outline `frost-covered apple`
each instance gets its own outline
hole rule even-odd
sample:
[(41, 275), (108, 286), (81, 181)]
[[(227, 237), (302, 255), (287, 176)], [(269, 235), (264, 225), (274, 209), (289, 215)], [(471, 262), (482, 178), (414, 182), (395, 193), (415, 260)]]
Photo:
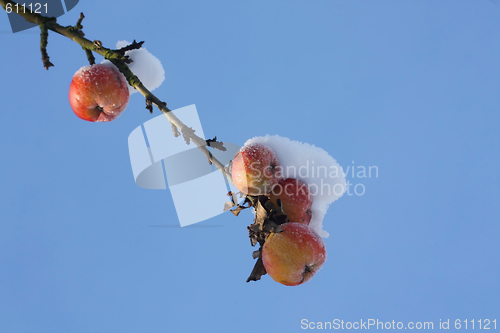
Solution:
[(346, 184), (345, 175), (342, 168), (330, 154), (323, 149), (307, 143), (304, 143), (275, 135), (270, 135), (262, 137), (255, 137), (245, 142), (244, 145), (261, 144), (265, 145), (275, 151), (280, 163), (280, 178), (299, 178), (306, 183), (309, 190), (313, 198), (313, 203), (311, 207), (312, 216), (309, 226), (315, 230), (319, 235), (325, 238), (328, 237), (328, 232), (323, 229), (323, 220), (331, 204), (342, 196), (346, 189)]
[(273, 189), (270, 195), (270, 200), (278, 207), (278, 198), (281, 203), (281, 208), (283, 212), (287, 217), (290, 222), (299, 222), (309, 224), (312, 216), (311, 209), (313, 198), (306, 184), (298, 179), (292, 178), (285, 179), (281, 179)]
[(85, 120), (95, 122), (104, 122), (116, 119), (125, 109), (128, 104), (129, 98), (129, 92), (125, 77), (114, 67), (101, 64), (94, 64), (96, 65), (85, 66), (76, 72), (70, 85), (69, 94), (69, 100), (71, 107), (77, 116)]
[(299, 285), (311, 279), (314, 274), (321, 268), (326, 259), (326, 250), (325, 245), (321, 237), (312, 229), (304, 223), (291, 222), (280, 225), (283, 231), (278, 233), (271, 233), (265, 242), (262, 251), (262, 258), (264, 266), (267, 272), (275, 281), (285, 285), (292, 286)]
[(262, 144), (252, 144), (242, 147), (234, 157), (232, 167), (232, 177), (234, 185), (242, 192), (251, 195), (266, 195), (270, 193), (272, 189), (279, 181), (279, 162), (274, 151), (267, 146)]

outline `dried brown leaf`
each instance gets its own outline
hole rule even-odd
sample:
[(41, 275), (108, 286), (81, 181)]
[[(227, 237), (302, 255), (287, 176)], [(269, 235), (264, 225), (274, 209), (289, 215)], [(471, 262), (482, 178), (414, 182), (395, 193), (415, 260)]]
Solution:
[(263, 275), (267, 274), (267, 272), (263, 264), (262, 259), (260, 256), (255, 264), (253, 269), (251, 273), (246, 282), (255, 281), (256, 281), (260, 280)]
[(235, 206), (235, 204), (229, 201), (227, 202), (225, 202), (223, 210), (223, 212), (225, 212)]
[(241, 205), (237, 206), (238, 207), (232, 210), (229, 210), (236, 216), (238, 216), (242, 210), (246, 209), (249, 207), (239, 206)]

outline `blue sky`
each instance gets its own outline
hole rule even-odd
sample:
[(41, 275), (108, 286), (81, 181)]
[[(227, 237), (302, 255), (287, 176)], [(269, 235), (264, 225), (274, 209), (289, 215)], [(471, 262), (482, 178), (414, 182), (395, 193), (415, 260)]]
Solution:
[[(140, 95), (134, 94), (125, 113), (113, 123), (97, 124), (82, 121), (71, 112), (67, 96), (72, 74), (87, 62), (78, 44), (51, 32), (47, 51), (55, 66), (46, 72), (40, 60), (39, 33), (35, 29), (12, 35), (6, 14), (0, 14), (1, 64), (0, 94), (2, 109), (0, 125), (1, 182), (0, 197), (0, 332), (302, 332), (301, 319), (312, 322), (376, 320), (402, 323), (432, 321), (436, 330), (440, 321), (495, 319), (500, 327), (499, 248), (500, 134), (500, 3), (493, 1), (150, 1), (147, 6), (134, 1), (96, 2), (81, 0), (75, 9), (57, 20), (61, 25), (75, 24), (82, 10), (86, 37), (112, 48), (117, 40), (146, 40), (145, 47), (163, 62), (167, 80), (154, 92), (173, 109), (196, 103), (205, 134), (242, 145), (248, 138), (272, 133), (317, 145), (330, 153), (343, 166), (378, 166), (378, 177), (347, 179), (366, 188), (363, 196), (345, 195), (330, 207), (323, 226), (331, 235), (325, 240), (329, 257), (322, 270), (309, 282), (299, 287), (284, 287), (267, 276), (255, 283), (244, 283), (254, 264), (246, 227), (253, 220), (249, 211), (236, 218), (229, 212), (191, 227), (180, 229), (170, 191), (143, 190), (134, 184), (126, 140), (131, 131), (151, 118)], [(199, 193), (194, 205), (210, 194)]]

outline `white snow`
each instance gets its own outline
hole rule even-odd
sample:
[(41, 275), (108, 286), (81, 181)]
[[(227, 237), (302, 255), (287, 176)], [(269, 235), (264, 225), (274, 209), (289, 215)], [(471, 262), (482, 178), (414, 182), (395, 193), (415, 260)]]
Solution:
[(296, 178), (306, 183), (313, 197), (313, 203), (311, 208), (312, 214), (312, 218), (309, 226), (321, 236), (325, 238), (329, 236), (328, 232), (323, 229), (323, 220), (330, 204), (342, 196), (346, 190), (346, 183), (344, 173), (341, 166), (337, 163), (335, 159), (324, 150), (313, 145), (292, 140), (284, 137), (268, 135), (264, 137), (255, 137), (247, 141), (245, 145), (260, 143), (266, 145), (275, 152), (280, 162), (283, 178)]
[[(145, 48), (143, 46), (139, 49), (128, 51), (124, 54), (129, 56), (134, 61), (128, 65), (130, 69), (141, 81), (148, 90), (152, 91), (159, 87), (163, 82), (165, 78), (165, 71), (159, 59), (153, 55)], [(117, 42), (116, 47), (118, 49), (132, 44), (126, 40)], [(128, 85), (130, 94), (137, 92), (133, 87)], [(107, 60), (103, 60), (102, 63), (108, 65), (115, 66)]]

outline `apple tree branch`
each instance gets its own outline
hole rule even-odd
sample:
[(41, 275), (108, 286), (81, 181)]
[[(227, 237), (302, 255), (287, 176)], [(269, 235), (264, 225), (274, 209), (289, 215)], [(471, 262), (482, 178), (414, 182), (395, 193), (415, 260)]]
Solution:
[[(119, 50), (114, 50), (104, 47), (99, 40), (92, 41), (84, 37), (82, 22), (84, 16), (82, 12), (76, 26), (62, 26), (58, 24), (56, 18), (50, 17), (45, 17), (37, 13), (33, 13), (27, 8), (11, 0), (0, 0), (0, 4), (5, 11), (8, 5), (11, 8), (20, 8), (16, 13), (21, 16), (27, 21), (35, 24), (39, 26), (41, 30), (41, 44), (42, 60), (45, 68), (47, 69), (53, 65), (49, 60), (46, 48), (47, 47), (48, 29), (70, 39), (80, 45), (85, 51), (90, 64), (96, 63), (92, 52), (99, 54), (113, 63), (126, 78), (130, 85), (132, 86), (145, 97), (147, 102), (153, 105), (157, 108), (167, 117), (173, 128), (175, 127), (174, 133), (181, 132), (187, 143), (193, 142), (207, 158), (209, 162), (213, 164), (232, 182), (231, 174), (226, 169), (224, 165), (213, 156), (207, 147), (207, 141), (195, 134), (193, 129), (187, 126), (177, 118), (173, 112), (168, 108), (166, 103), (162, 101), (148, 90), (134, 73), (130, 69), (126, 64), (131, 61), (125, 55), (126, 47)], [(129, 47), (136, 48), (138, 43), (135, 42)]]

